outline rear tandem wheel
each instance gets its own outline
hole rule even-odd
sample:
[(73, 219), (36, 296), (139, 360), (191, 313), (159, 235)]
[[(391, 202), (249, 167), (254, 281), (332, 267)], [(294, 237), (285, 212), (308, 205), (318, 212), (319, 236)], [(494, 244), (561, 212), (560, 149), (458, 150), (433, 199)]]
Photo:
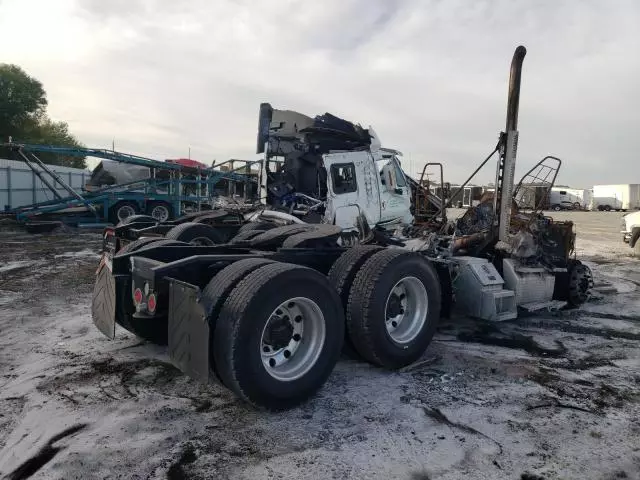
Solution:
[(346, 315), (348, 335), (355, 348), (361, 356), (372, 364), (391, 369), (397, 369), (415, 362), (422, 356), (432, 339), (440, 317), (441, 303), (441, 288), (438, 276), (432, 265), (419, 253), (398, 249), (386, 249), (376, 253), (367, 260), (357, 273), (350, 292)]
[(234, 288), (221, 308), (213, 339), (213, 353), (216, 369), (224, 384), (244, 400), (256, 406), (272, 410), (286, 409), (302, 403), (323, 386), (340, 356), (344, 335), (344, 315), (338, 295), (325, 276), (312, 269), (285, 263), (271, 263), (263, 266), (249, 274)]

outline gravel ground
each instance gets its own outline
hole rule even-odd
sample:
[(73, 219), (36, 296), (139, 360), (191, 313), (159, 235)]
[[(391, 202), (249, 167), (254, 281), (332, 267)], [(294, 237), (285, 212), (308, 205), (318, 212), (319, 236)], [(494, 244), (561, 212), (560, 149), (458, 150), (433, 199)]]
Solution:
[(285, 413), (271, 414), (250, 410), (222, 387), (196, 384), (170, 365), (165, 349), (144, 343), (120, 328), (114, 341), (106, 340), (90, 321), (90, 297), (101, 235), (75, 232), (34, 236), (7, 230), (0, 230), (0, 476), (8, 478), (75, 479), (291, 479), (640, 479), (640, 295), (640, 263), (620, 240), (620, 213), (561, 212), (553, 217), (575, 219), (578, 233), (578, 253), (594, 270), (598, 292), (593, 300), (578, 311), (530, 316), (495, 325), (458, 316), (442, 324), (423, 361), (402, 372), (386, 372), (354, 360), (343, 359), (322, 391), (305, 405)]

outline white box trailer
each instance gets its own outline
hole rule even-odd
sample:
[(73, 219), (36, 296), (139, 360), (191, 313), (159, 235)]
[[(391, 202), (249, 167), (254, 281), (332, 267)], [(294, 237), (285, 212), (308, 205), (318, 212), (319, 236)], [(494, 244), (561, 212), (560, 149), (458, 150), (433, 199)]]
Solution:
[(640, 184), (616, 184), (614, 185), (594, 185), (592, 197), (592, 210), (631, 210), (640, 209)]

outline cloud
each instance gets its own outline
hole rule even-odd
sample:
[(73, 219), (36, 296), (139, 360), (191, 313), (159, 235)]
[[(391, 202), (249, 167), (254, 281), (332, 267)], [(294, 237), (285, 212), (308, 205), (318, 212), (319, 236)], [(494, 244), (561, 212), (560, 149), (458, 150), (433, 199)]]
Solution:
[[(565, 159), (558, 182), (577, 186), (640, 180), (628, 177), (637, 164), (640, 91), (640, 58), (632, 53), (640, 48), (640, 4), (632, 0), (598, 1), (555, 1), (375, 0), (191, 1), (147, 0), (143, 1), (57, 0), (3, 0), (0, 4), (0, 57), (19, 64), (42, 81), (48, 92), (51, 115), (69, 122), (73, 131), (89, 146), (108, 146), (115, 136), (117, 149), (162, 158), (186, 154), (190, 146), (193, 157), (208, 161), (233, 157), (254, 158), (258, 103), (263, 102), (313, 115), (328, 112), (374, 127), (386, 145), (405, 152), (405, 167), (415, 174), (426, 161), (443, 161), (447, 180), (462, 181), (493, 146), (504, 123), (509, 62), (515, 46), (523, 43), (528, 48), (523, 77), (518, 171), (523, 172), (548, 153)], [(494, 169), (488, 165), (478, 180), (491, 181)], [(29, 18), (27, 35), (25, 23), (14, 19)]]

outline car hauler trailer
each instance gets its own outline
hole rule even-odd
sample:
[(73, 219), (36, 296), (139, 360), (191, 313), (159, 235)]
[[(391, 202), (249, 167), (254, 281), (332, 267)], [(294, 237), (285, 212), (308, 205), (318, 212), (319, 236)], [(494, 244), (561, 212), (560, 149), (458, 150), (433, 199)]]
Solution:
[[(394, 370), (416, 361), (427, 349), (441, 316), (447, 316), (453, 304), (465, 314), (491, 321), (515, 318), (518, 309), (533, 310), (580, 304), (587, 300), (592, 282), (589, 269), (571, 256), (575, 239), (572, 222), (555, 222), (522, 202), (528, 183), (553, 185), (561, 160), (546, 156), (518, 184), (514, 182), (521, 69), (526, 50), (518, 46), (512, 61), (508, 94), (507, 123), (494, 150), (459, 189), (463, 189), (482, 166), (498, 153), (495, 194), (453, 223), (446, 221), (447, 200), (429, 199), (426, 191), (417, 205), (409, 188), (423, 188), (403, 175), (397, 152), (382, 148), (375, 133), (332, 116), (310, 117), (261, 105), (257, 151), (265, 153), (260, 184), (265, 209), (251, 214), (248, 223), (231, 225), (228, 240), (220, 242), (216, 227), (189, 222), (176, 225), (133, 223), (105, 229), (103, 256), (97, 274), (92, 306), (93, 323), (109, 338), (114, 338), (117, 324), (153, 342), (168, 344), (171, 361), (191, 377), (207, 382), (216, 379), (254, 406), (282, 410), (304, 401), (323, 385), (337, 361), (344, 343), (369, 363)], [(406, 219), (423, 207), (432, 211), (407, 223)], [(284, 157), (279, 167), (272, 168), (270, 155)], [(284, 220), (290, 224), (277, 226), (273, 222)], [(134, 240), (121, 247), (123, 238)]]
[[(117, 223), (132, 215), (144, 214), (160, 222), (171, 220), (189, 212), (213, 208), (215, 185), (224, 180), (244, 183), (257, 181), (251, 177), (239, 173), (255, 162), (242, 161), (243, 165), (237, 169), (225, 171), (187, 166), (178, 162), (163, 162), (129, 154), (100, 149), (59, 147), (46, 145), (33, 145), (9, 143), (2, 145), (9, 149), (33, 171), (49, 189), (54, 199), (47, 201), (23, 206), (4, 212), (14, 215), (18, 221), (27, 222), (57, 220), (73, 225), (84, 224)], [(63, 179), (37, 157), (36, 152), (47, 152), (61, 155), (99, 158), (104, 160), (95, 169), (88, 183), (83, 190), (74, 189)], [(69, 195), (64, 198), (54, 186), (62, 186)]]

